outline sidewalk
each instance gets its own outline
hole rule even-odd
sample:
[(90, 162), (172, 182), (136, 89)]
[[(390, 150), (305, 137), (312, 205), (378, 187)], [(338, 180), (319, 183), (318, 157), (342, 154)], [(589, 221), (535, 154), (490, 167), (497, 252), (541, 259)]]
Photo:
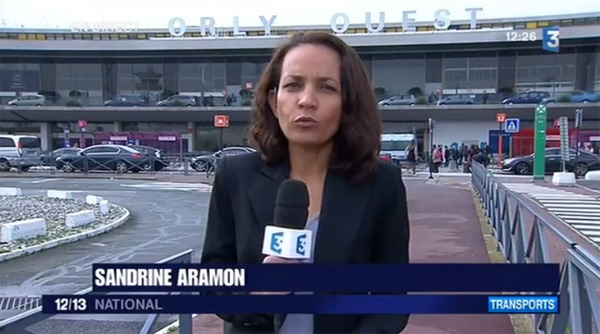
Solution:
[[(411, 261), (418, 263), (479, 263), (490, 262), (482, 233), (481, 227), (471, 192), (468, 188), (447, 187), (442, 185), (428, 184), (422, 180), (413, 179), (405, 182), (408, 188), (411, 229)], [(452, 334), (456, 333), (479, 334), (509, 334), (514, 332), (508, 316), (504, 315), (412, 315), (409, 324), (403, 334)], [(194, 334), (222, 334), (222, 325), (219, 319), (213, 315), (201, 315), (194, 318)]]

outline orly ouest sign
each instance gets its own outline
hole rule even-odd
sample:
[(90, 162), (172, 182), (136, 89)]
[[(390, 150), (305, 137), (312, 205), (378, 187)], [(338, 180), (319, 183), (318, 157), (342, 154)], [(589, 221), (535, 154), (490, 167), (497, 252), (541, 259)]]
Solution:
[[(334, 33), (343, 34), (349, 29), (350, 21), (349, 16), (344, 13), (336, 13), (331, 17), (330, 24), (330, 28)], [(365, 27), (369, 33), (381, 33), (385, 27), (385, 12), (380, 12), (378, 21), (375, 27), (371, 12), (365, 12)], [(451, 23), (451, 12), (447, 9), (437, 9), (434, 14), (434, 20), (433, 25), (436, 29), (441, 30), (447, 29)], [(173, 17), (168, 24), (168, 29), (172, 37), (182, 37), (187, 32), (188, 27), (184, 19), (177, 17)], [(215, 19), (212, 17), (201, 17), (199, 24), (200, 32), (202, 36), (207, 36), (218, 37), (217, 30), (215, 27)], [(402, 12), (402, 23), (403, 31), (413, 31), (416, 29), (414, 16), (417, 11), (411, 10)], [(277, 17), (276, 15), (272, 15), (269, 19), (261, 15), (259, 18), (263, 26), (265, 35), (269, 35)], [(464, 8), (470, 15), (470, 23), (471, 29), (475, 29), (477, 22), (477, 13), (483, 10), (482, 8)], [(240, 30), (239, 20), (239, 16), (234, 16), (232, 28), (234, 36), (245, 36), (246, 32)]]

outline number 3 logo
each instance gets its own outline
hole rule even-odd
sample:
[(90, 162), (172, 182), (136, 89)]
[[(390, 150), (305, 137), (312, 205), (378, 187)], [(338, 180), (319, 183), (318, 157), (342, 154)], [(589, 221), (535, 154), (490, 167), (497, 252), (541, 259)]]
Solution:
[(553, 48), (555, 48), (559, 46), (559, 31), (555, 30), (549, 30), (551, 31), (547, 31), (547, 32), (549, 39), (547, 42), (547, 46)]

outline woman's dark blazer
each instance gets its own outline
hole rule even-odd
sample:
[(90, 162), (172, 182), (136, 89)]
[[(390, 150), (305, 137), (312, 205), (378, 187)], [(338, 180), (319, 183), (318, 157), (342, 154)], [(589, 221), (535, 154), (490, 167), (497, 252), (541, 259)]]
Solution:
[[(320, 220), (314, 252), (314, 263), (375, 264), (403, 264), (409, 262), (409, 227), (406, 192), (399, 168), (381, 160), (373, 177), (357, 183), (330, 172), (326, 177), (323, 193)], [(275, 200), (280, 184), (289, 177), (290, 169), (288, 161), (273, 166), (265, 164), (257, 152), (220, 159), (215, 177), (209, 209), (206, 233), (201, 259), (201, 263), (263, 263), (262, 245), (265, 226), (273, 223)], [(314, 333), (400, 333), (407, 324), (408, 315), (319, 315), (314, 316)], [(233, 315), (218, 314), (227, 322), (225, 333), (276, 333), (286, 315), (237, 314)]]

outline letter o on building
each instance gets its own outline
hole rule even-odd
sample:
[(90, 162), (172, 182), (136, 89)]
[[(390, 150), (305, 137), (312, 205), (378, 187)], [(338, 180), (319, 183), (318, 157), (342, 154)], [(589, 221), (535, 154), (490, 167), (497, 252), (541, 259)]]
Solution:
[[(168, 25), (168, 29), (172, 37), (180, 37), (184, 35), (187, 27), (184, 20), (182, 18), (176, 17), (170, 20)], [(176, 24), (180, 25), (179, 26), (179, 31), (176, 31)]]
[[(348, 30), (349, 26), (349, 18), (346, 14), (342, 13), (337, 13), (332, 16), (330, 24), (331, 29), (336, 33), (344, 33)], [(343, 17), (343, 23), (341, 28), (338, 28), (337, 23), (339, 17)]]

